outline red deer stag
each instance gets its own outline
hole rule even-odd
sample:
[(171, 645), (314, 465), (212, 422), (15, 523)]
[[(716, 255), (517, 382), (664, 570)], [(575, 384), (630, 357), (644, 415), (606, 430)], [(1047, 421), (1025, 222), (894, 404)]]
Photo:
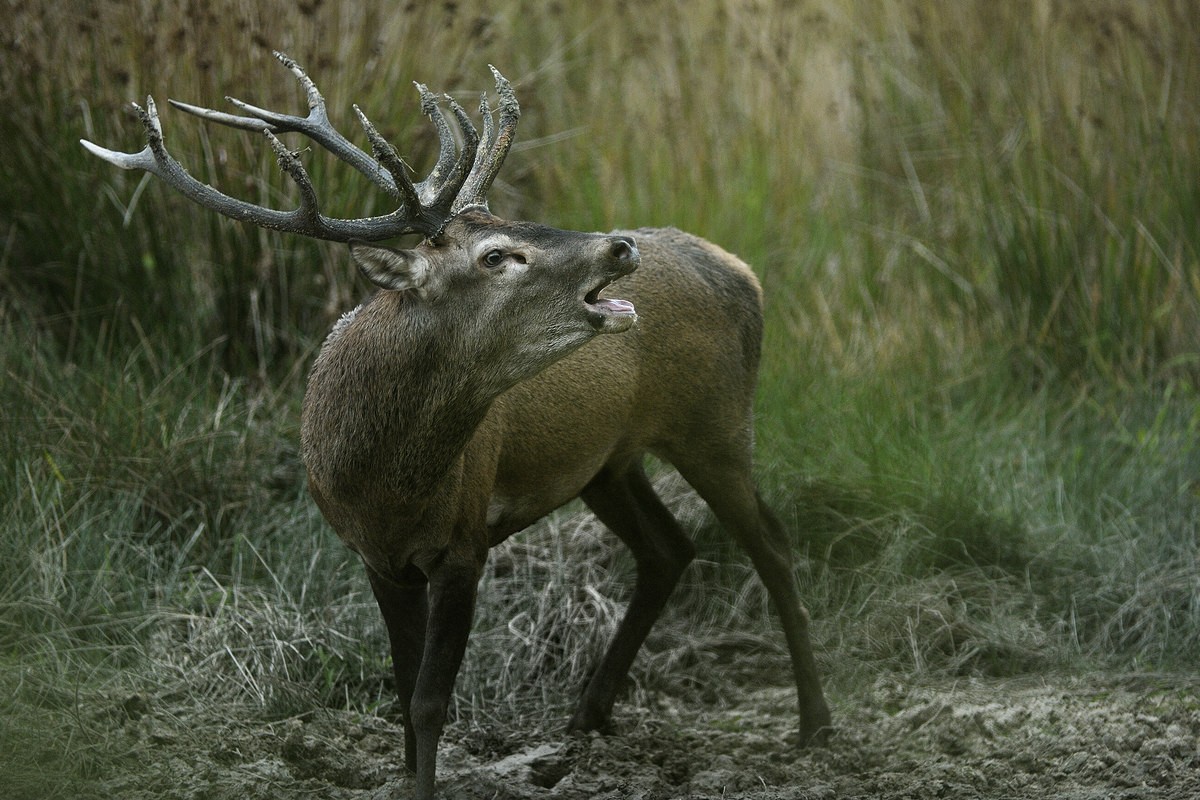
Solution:
[[(363, 560), (389, 635), (405, 731), (405, 755), (420, 799), (433, 797), (437, 743), (470, 630), (477, 587), (490, 548), (577, 496), (634, 552), (637, 570), (632, 598), (612, 642), (584, 689), (568, 729), (588, 732), (605, 726), (630, 665), (695, 550), (689, 538), (656, 495), (642, 468), (648, 452), (674, 465), (749, 555), (779, 615), (793, 664), (803, 742), (820, 742), (831, 724), (809, 640), (808, 620), (792, 575), (788, 536), (760, 497), (752, 478), (752, 409), (762, 330), (761, 287), (745, 263), (707, 241), (670, 229), (604, 234), (572, 232), (494, 217), (485, 199), (512, 142), (519, 110), (511, 85), (493, 68), (499, 102), (498, 122), (484, 97), (481, 135), (457, 102), (444, 97), (463, 142), (460, 147), (440, 100), (418, 83), (424, 109), (439, 132), (440, 154), (428, 178), (414, 186), (395, 151), (355, 106), (373, 150), (372, 159), (332, 127), (319, 89), (293, 60), (276, 54), (308, 93), (307, 117), (275, 113), (230, 98), (245, 117), (172, 102), (205, 120), (265, 134), (285, 171), (300, 188), (300, 207), (287, 212), (259, 207), (228, 196), (192, 178), (167, 151), (153, 100), (138, 110), (149, 144), (133, 155), (82, 142), (89, 151), (121, 168), (147, 170), (207, 209), (269, 228), (347, 243), (361, 271), (380, 291), (333, 326), (311, 370), (302, 412), (302, 453), (311, 493), (330, 526)], [(382, 216), (342, 220), (321, 215), (312, 183), (298, 158), (276, 138), (285, 131), (302, 133), (348, 163), (395, 200), (398, 209)], [(365, 244), (413, 232), (425, 238), (413, 249), (396, 250)], [(627, 300), (600, 296), (611, 287)]]

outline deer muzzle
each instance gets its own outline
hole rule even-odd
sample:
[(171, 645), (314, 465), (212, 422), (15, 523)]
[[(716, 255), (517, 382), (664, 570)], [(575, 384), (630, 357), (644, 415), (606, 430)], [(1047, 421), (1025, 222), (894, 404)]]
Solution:
[(630, 329), (637, 321), (637, 314), (634, 305), (629, 301), (613, 297), (600, 297), (600, 293), (619, 278), (634, 271), (640, 263), (640, 254), (633, 239), (626, 236), (614, 236), (609, 239), (608, 262), (609, 274), (583, 298), (591, 324), (600, 333), (618, 333)]

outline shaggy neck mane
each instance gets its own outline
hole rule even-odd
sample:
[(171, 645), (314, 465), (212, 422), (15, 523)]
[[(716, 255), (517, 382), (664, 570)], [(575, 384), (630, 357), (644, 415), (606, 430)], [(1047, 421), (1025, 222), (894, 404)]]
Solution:
[(494, 398), (477, 385), (470, 369), (452, 359), (454, 348), (440, 332), (414, 318), (402, 295), (387, 291), (341, 320), (324, 344), (310, 375), (302, 421), (302, 456), (310, 474), (328, 488), (352, 494), (385, 491), (395, 499), (419, 502), (430, 495), (458, 460)]

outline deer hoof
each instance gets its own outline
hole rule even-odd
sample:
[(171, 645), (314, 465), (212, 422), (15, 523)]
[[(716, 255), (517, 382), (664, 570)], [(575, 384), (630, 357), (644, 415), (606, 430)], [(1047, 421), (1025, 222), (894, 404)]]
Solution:
[(612, 725), (610, 716), (605, 714), (581, 707), (573, 715), (567, 725), (567, 732), (571, 734), (597, 732), (604, 734), (612, 733)]

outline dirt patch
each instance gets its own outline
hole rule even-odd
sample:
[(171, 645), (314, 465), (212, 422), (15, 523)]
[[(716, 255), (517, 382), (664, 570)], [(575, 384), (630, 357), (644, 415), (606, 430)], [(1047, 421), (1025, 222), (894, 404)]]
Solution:
[[(748, 691), (734, 704), (722, 709), (688, 707), (683, 698), (660, 699), (654, 709), (618, 706), (616, 734), (569, 737), (555, 731), (532, 733), (455, 722), (444, 737), (439, 766), (441, 796), (474, 800), (736, 798), (747, 800), (816, 800), (820, 798), (1134, 798), (1200, 798), (1200, 696), (1192, 679), (1130, 675), (1124, 677), (957, 681), (908, 685), (893, 677), (854, 697), (834, 697), (838, 731), (829, 748), (802, 751), (796, 744), (793, 694), (783, 687)], [(139, 696), (115, 702), (111, 736), (127, 737), (132, 757), (117, 774), (101, 777), (96, 786), (103, 796), (130, 798), (350, 798), (368, 800), (411, 796), (411, 785), (402, 770), (402, 732), (394, 721), (330, 711), (277, 723), (198, 719)]]

